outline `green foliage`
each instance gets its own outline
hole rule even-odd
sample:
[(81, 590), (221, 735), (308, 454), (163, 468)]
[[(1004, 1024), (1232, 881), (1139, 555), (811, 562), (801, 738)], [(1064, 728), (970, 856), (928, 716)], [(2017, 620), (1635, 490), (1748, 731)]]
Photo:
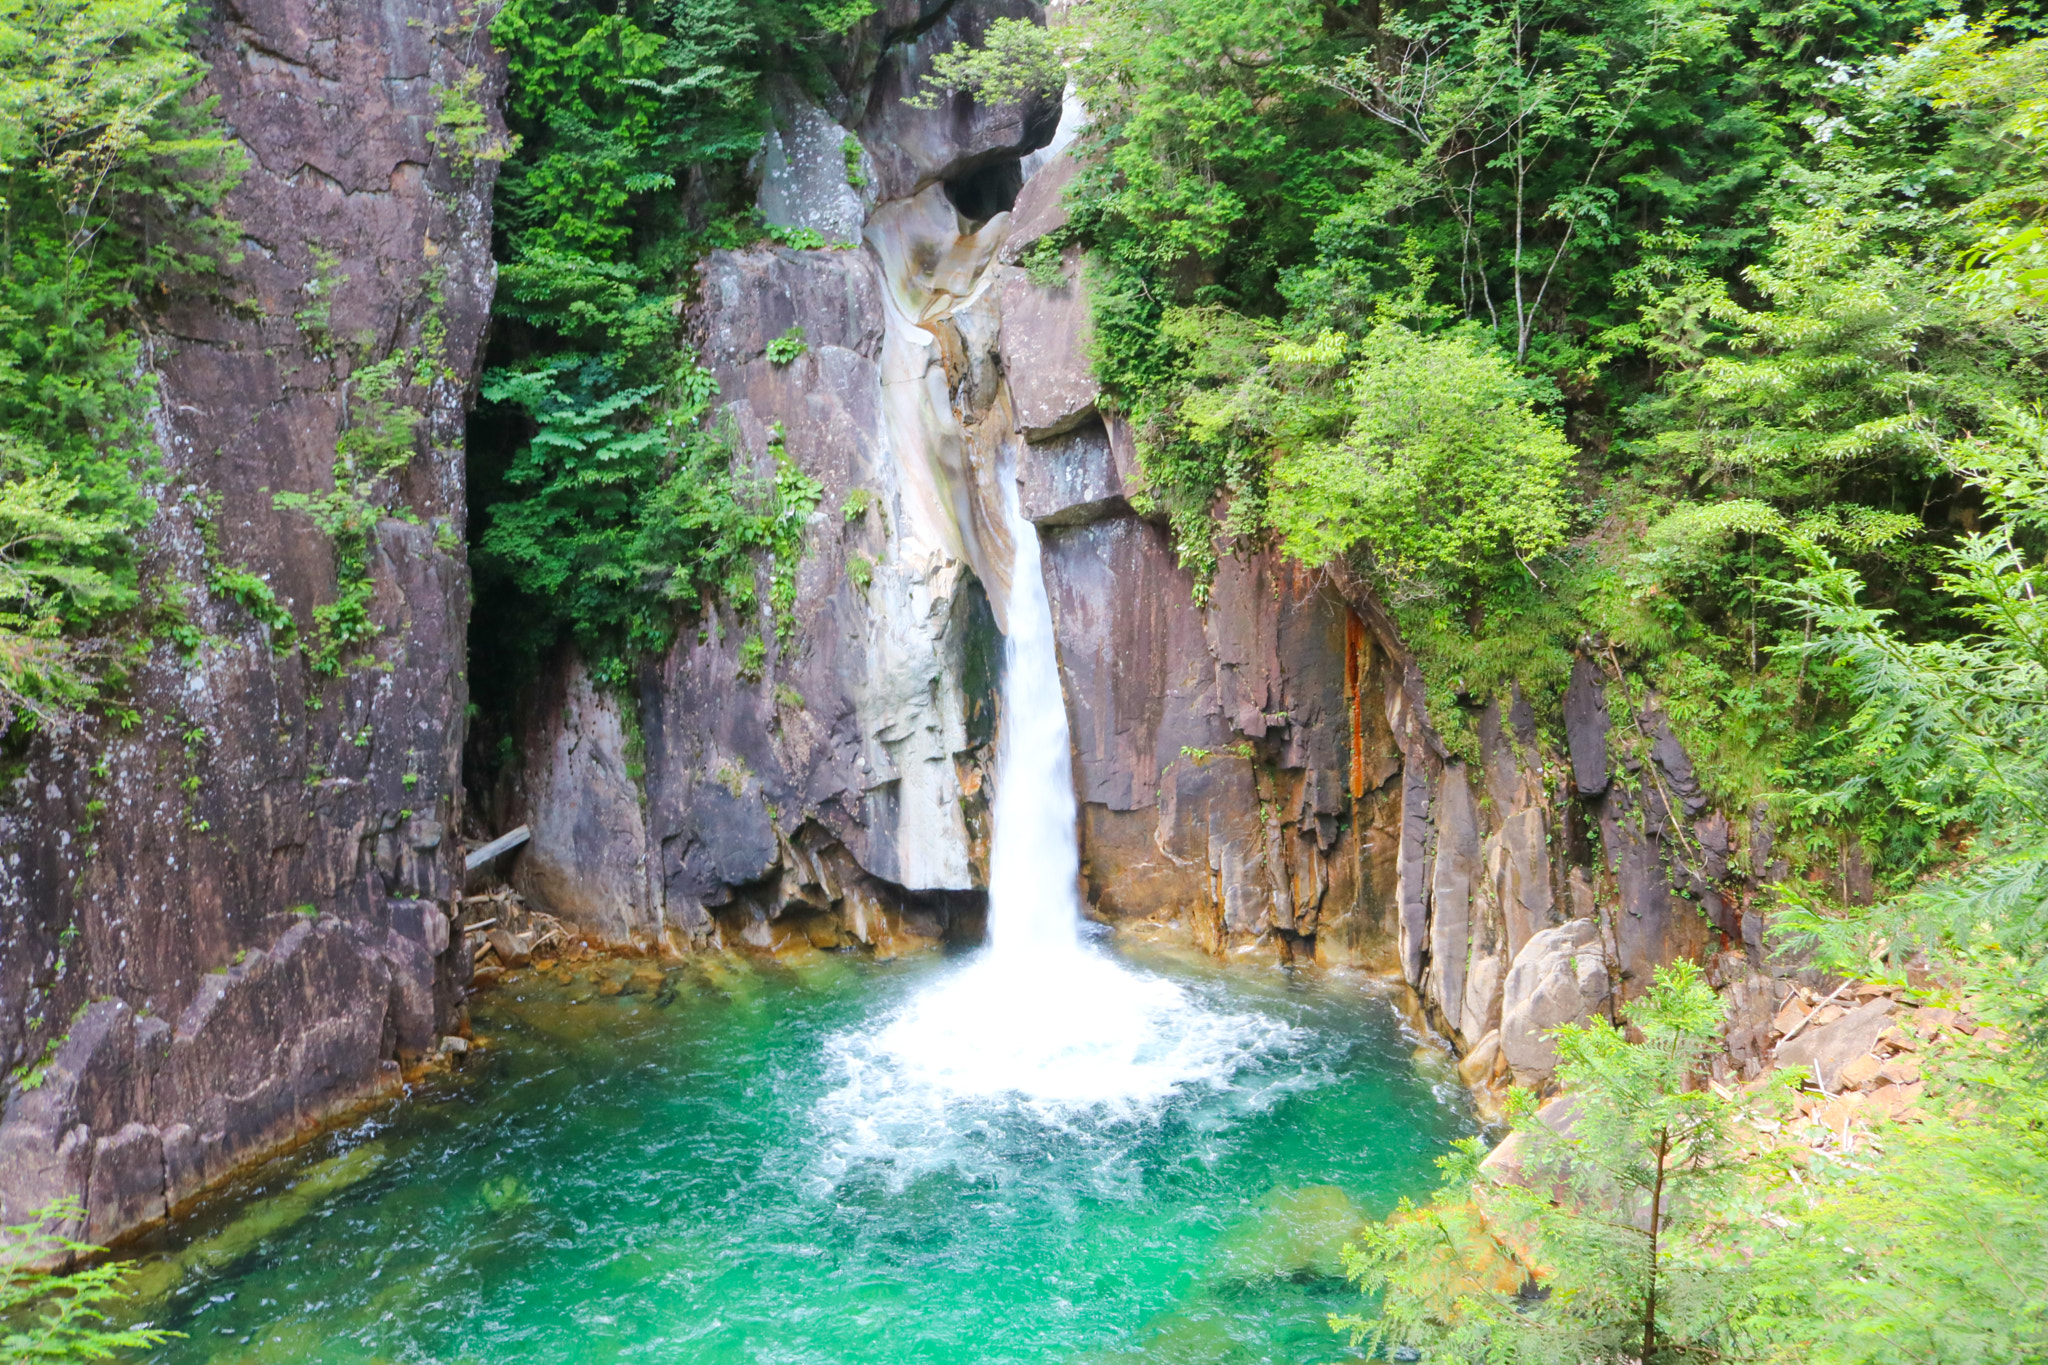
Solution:
[(279, 601), (269, 584), (258, 576), (244, 569), (216, 568), (208, 577), (208, 587), (217, 594), (237, 602), (248, 610), (257, 621), (272, 631), (275, 645), (283, 649), (290, 648), (296, 636), (296, 625), (288, 607)]
[(1960, 115), (2013, 155), (2019, 172), (2014, 182), (1970, 204), (1968, 218), (1978, 238), (1964, 249), (1961, 291), (1986, 311), (2042, 311), (2048, 304), (2048, 238), (2044, 238), (2043, 209), (2048, 206), (2048, 176), (2040, 173), (2039, 146), (2048, 129), (2048, 37), (2007, 42), (2000, 31), (2007, 16), (1999, 12), (1970, 25), (1956, 14), (1932, 30), (1927, 40), (1909, 51), (1896, 79), (1913, 84), (1940, 109)]
[(1878, 1160), (1815, 1172), (1811, 1182), (1773, 1198), (1776, 1237), (1759, 1238), (1757, 1331), (1771, 1343), (1773, 1360), (1859, 1365), (1896, 1360), (2022, 1362), (2048, 1352), (2048, 1248), (2038, 1231), (2048, 1219), (2048, 916), (2048, 623), (2036, 601), (2044, 584), (2039, 535), (2048, 524), (2048, 433), (2037, 410), (2010, 410), (1950, 454), (1956, 473), (1984, 491), (1993, 525), (1936, 551), (1941, 588), (1967, 626), (1952, 637), (1913, 639), (1900, 631), (1896, 614), (1870, 605), (1864, 580), (1818, 543), (1801, 547), (1808, 572), (1784, 597), (1812, 626), (1812, 640), (1785, 648), (1787, 657), (1832, 674), (1855, 711), (1825, 742), (1816, 774), (1835, 779), (1798, 793), (1810, 812), (1884, 809), (1931, 833), (1969, 829), (1968, 843), (1923, 841), (1909, 867), (1944, 872), (1875, 907), (1848, 910), (1792, 886), (1777, 929), (1832, 968), (1894, 978), (1915, 953), (1961, 984), (2013, 1041), (1975, 1045), (1939, 1060), (1928, 1121), (1889, 1132)]
[(392, 474), (403, 468), (416, 453), (420, 412), (402, 401), (399, 392), (408, 376), (421, 365), (421, 357), (404, 348), (375, 363), (364, 366), (348, 379), (344, 391), (347, 403), (346, 420), (336, 446), (337, 465), (371, 476)]
[(1446, 1184), (1429, 1206), (1409, 1205), (1346, 1250), (1346, 1272), (1384, 1299), (1380, 1317), (1333, 1319), (1333, 1325), (1378, 1348), (1406, 1345), (1431, 1362), (1668, 1362), (1717, 1360), (1746, 1349), (1752, 1289), (1729, 1237), (1742, 1168), (1729, 1137), (1732, 1102), (1694, 1086), (1717, 1039), (1721, 1004), (1691, 963), (1661, 968), (1649, 992), (1628, 1012), (1643, 1041), (1634, 1044), (1603, 1022), (1558, 1030), (1559, 1074), (1571, 1111), (1551, 1126), (1525, 1101), (1514, 1118), (1520, 1183), (1492, 1183), (1479, 1171), (1477, 1143), (1464, 1143), (1442, 1163)]
[[(1538, 393), (1484, 337), (1467, 328), (1427, 337), (1395, 321), (1382, 321), (1362, 337), (1345, 379), (1348, 423), (1339, 438), (1286, 450), (1275, 463), (1272, 520), (1289, 552), (1308, 565), (1360, 553), (1395, 595), (1460, 596), (1508, 556), (1524, 565), (1562, 546), (1566, 521), (1562, 486), (1573, 455), (1561, 432), (1533, 408)], [(1334, 332), (1318, 347), (1278, 347), (1275, 354), (1303, 365), (1344, 358), (1344, 334)]]
[(823, 495), (823, 483), (805, 473), (784, 451), (780, 427), (775, 432), (772, 448), (777, 470), (772, 504), (769, 510), (765, 536), (770, 554), (770, 601), (778, 642), (786, 648), (793, 640), (795, 631), (796, 572), (801, 558), (804, 530)]
[(141, 486), (156, 457), (148, 423), (151, 394), (135, 337), (116, 328), (117, 316), (172, 269), (203, 269), (209, 262), (193, 253), (215, 227), (209, 214), (231, 170), (225, 144), (206, 124), (204, 108), (186, 99), (203, 70), (181, 41), (186, 9), (178, 0), (57, 0), (0, 7), (0, 265), (0, 558), (0, 733), (17, 725), (55, 725), (93, 694), (95, 668), (78, 632), (136, 603), (133, 535), (154, 512)]
[(82, 506), (86, 498), (78, 480), (46, 465), (35, 467), (35, 456), (15, 440), (0, 435), (0, 731), (24, 714), (45, 725), (61, 722), (63, 712), (92, 696), (92, 683), (80, 647), (63, 636), (68, 620), (87, 618), (131, 600), (103, 565), (119, 553), (129, 521), (118, 513), (92, 514)]
[(809, 351), (801, 326), (793, 325), (787, 332), (769, 341), (765, 349), (765, 355), (772, 365), (786, 366)]
[[(511, 0), (493, 21), (492, 36), (511, 64), (507, 119), (518, 140), (498, 183), (499, 318), (509, 343), (493, 353), (471, 439), (480, 620), (495, 646), (526, 659), (560, 640), (574, 640), (600, 680), (622, 683), (631, 655), (665, 645), (677, 614), (718, 593), (744, 609), (754, 598), (753, 552), (773, 548), (777, 493), (734, 471), (731, 436), (709, 420), (715, 396), (708, 375), (687, 352), (678, 320), (692, 265), (703, 249), (779, 236), (792, 246), (825, 247), (823, 237), (771, 233), (729, 200), (768, 120), (758, 76), (776, 62), (803, 79), (824, 77), (819, 40), (870, 14), (869, 0), (840, 4), (711, 0), (680, 7), (643, 0), (610, 10)], [(803, 353), (800, 333), (773, 343), (778, 364)]]
[(420, 347), (400, 349), (380, 361), (360, 367), (345, 386), (345, 425), (337, 441), (332, 468), (333, 488), (309, 494), (273, 493), (274, 507), (304, 513), (332, 542), (336, 583), (336, 599), (313, 608), (314, 630), (308, 659), (317, 675), (337, 676), (366, 657), (364, 649), (379, 633), (369, 614), (376, 590), (370, 571), (377, 522), (385, 514), (391, 479), (417, 452), (418, 412), (402, 400), (402, 390), (432, 361), (434, 348), (424, 341)]
[(810, 227), (775, 225), (768, 225), (763, 231), (767, 239), (777, 244), (797, 250), (820, 250), (829, 248), (835, 245), (818, 230)]
[(129, 1268), (124, 1262), (107, 1261), (81, 1269), (59, 1272), (42, 1267), (99, 1251), (56, 1230), (83, 1221), (84, 1209), (74, 1201), (60, 1201), (37, 1212), (27, 1224), (0, 1229), (0, 1325), (0, 1352), (7, 1360), (23, 1362), (106, 1360), (124, 1351), (149, 1349), (180, 1335), (142, 1325), (118, 1328), (108, 1325), (108, 1311), (130, 1297), (121, 1283)]
[(478, 161), (503, 161), (511, 148), (494, 135), (479, 96), (484, 72), (477, 68), (471, 70), (455, 85), (438, 87), (435, 91), (437, 110), (430, 138), (436, 149), (446, 156), (458, 175), (465, 177), (472, 176)]
[[(1778, 595), (1809, 545), (1827, 545), (1917, 637), (1956, 630), (1932, 553), (1977, 511), (1946, 451), (2044, 394), (2043, 338), (2025, 272), (2040, 264), (2042, 48), (2021, 24), (1953, 19), (1910, 41), (1932, 10), (1913, 4), (1818, 11), (1751, 0), (1432, 3), (1400, 10), (1228, 0), (1090, 0), (1045, 32), (1092, 112), (1068, 235), (1088, 249), (1098, 376), (1131, 422), (1146, 483), (1136, 500), (1167, 520), (1201, 597), (1220, 554), (1280, 540), (1312, 564), (1340, 554), (1376, 575), (1431, 683), (1431, 720), (1465, 754), (1474, 707), (1516, 684), (1553, 725), (1572, 654), (1593, 648), (1616, 681), (1662, 707), (1719, 795), (1744, 802), (1825, 777), (1832, 729), (1854, 709), (1830, 675), (1773, 651), (1807, 626)], [(1929, 851), (1925, 825), (1882, 804), (1834, 810), (1777, 802), (1779, 849), (1795, 861), (1837, 861), (1852, 820), (1894, 883)], [(1405, 464), (1380, 424), (1423, 413), (1452, 438)], [(1431, 371), (1484, 382), (1405, 386)]]
[(759, 682), (764, 675), (766, 664), (766, 642), (759, 634), (749, 634), (742, 642), (737, 658), (737, 672), (740, 679), (749, 682)]
[[(2039, 1235), (2048, 1213), (2048, 1089), (2042, 1082), (2038, 1049), (2017, 1055), (1971, 1047), (1935, 1071), (1936, 1113), (1924, 1123), (1891, 1128), (1868, 1162), (1814, 1164), (1799, 1187), (1779, 1188), (1769, 1206), (1777, 1222), (1750, 1242), (1758, 1250), (1752, 1332), (1768, 1346), (1758, 1356), (1783, 1365), (1887, 1365), (1900, 1360), (2015, 1364), (2042, 1359), (2048, 1348), (2048, 1307), (2040, 1288), (2048, 1279), (2048, 1242)], [(1970, 973), (1974, 985), (1997, 991), (1993, 1013), (2010, 1026), (2040, 1015), (2046, 1001), (2006, 966), (1979, 960)]]
[(706, 595), (721, 594), (742, 610), (755, 598), (752, 550), (768, 548), (776, 511), (772, 495), (735, 473), (733, 445), (727, 428), (703, 424), (714, 394), (708, 373), (688, 362), (662, 400), (663, 426), (642, 432), (612, 424), (622, 408), (656, 397), (639, 391), (615, 396), (618, 402), (586, 405), (577, 391), (563, 392), (580, 367), (560, 357), (547, 367), (492, 375), (485, 383), (487, 400), (519, 403), (539, 416), (537, 434), (505, 473), (505, 484), (529, 496), (496, 505), (482, 551), (532, 596), (550, 603), (603, 678), (622, 682), (625, 650), (655, 650), (667, 642), (673, 608), (696, 606)]
[[(2036, 410), (2003, 412), (1994, 428), (1964, 448), (1970, 463), (1957, 470), (1984, 492), (1997, 528), (1966, 536), (1955, 547), (1938, 549), (1940, 588), (1969, 628), (1953, 637), (1913, 640), (1899, 633), (1894, 613), (1869, 605), (1862, 577), (1818, 546), (1807, 547), (1808, 574), (1787, 592), (1787, 601), (1812, 624), (1812, 642), (1786, 645), (1782, 653), (1831, 672), (1855, 709), (1825, 746), (1827, 786), (1807, 789), (1800, 798), (1816, 815), (1891, 808), (1929, 830), (1973, 829), (1972, 863), (1958, 878), (1930, 885), (1895, 902), (1889, 919), (1858, 918), (1859, 932), (1876, 934), (1896, 956), (1923, 942), (1950, 952), (1968, 952), (1982, 936), (2029, 959), (2048, 957), (2048, 611), (2040, 601), (2048, 575), (2035, 544), (2048, 525), (2048, 425)], [(1824, 932), (1825, 924), (1804, 916), (1792, 922), (1811, 934)]]
[(985, 104), (1013, 103), (1035, 96), (1058, 98), (1066, 84), (1066, 64), (1056, 42), (1046, 28), (1025, 19), (997, 18), (986, 28), (981, 48), (950, 48), (934, 54), (931, 71), (905, 103), (914, 108), (934, 109), (943, 96), (965, 92)]
[(1034, 287), (1044, 290), (1054, 290), (1068, 287), (1059, 237), (1057, 233), (1041, 236), (1016, 262), (1024, 268)]
[(858, 138), (850, 134), (843, 139), (842, 150), (847, 185), (851, 188), (857, 190), (865, 188), (870, 182), (862, 172), (864, 149)]

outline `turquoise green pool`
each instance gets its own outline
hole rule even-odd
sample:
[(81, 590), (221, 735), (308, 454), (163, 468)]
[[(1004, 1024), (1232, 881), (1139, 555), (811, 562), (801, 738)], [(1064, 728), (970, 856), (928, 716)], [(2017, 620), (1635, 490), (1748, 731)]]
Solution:
[(689, 1362), (693, 1365), (908, 1365), (912, 1362), (1327, 1362), (1351, 1358), (1324, 1319), (1355, 1304), (1334, 1257), (1350, 1228), (1433, 1184), (1432, 1157), (1474, 1124), (1453, 1079), (1369, 982), (1349, 975), (1212, 965), (1156, 951), (1124, 961), (1172, 980), (1192, 1002), (1258, 1041), (1136, 1104), (1023, 1104), (987, 1094), (875, 1116), (865, 1040), (916, 994), (971, 965), (959, 958), (876, 964), (828, 956), (802, 968), (721, 960), (610, 983), (627, 993), (599, 994), (601, 975), (507, 986), (475, 1002), (475, 1026), (489, 1042), (462, 1071), (274, 1166), (248, 1190), (160, 1238), (142, 1278), (159, 1292), (150, 1316), (187, 1336), (154, 1355), (156, 1362)]

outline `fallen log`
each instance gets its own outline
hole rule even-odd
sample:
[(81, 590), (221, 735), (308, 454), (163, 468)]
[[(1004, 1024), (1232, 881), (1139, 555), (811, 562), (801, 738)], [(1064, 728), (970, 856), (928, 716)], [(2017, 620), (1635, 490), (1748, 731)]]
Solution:
[(531, 836), (530, 826), (521, 825), (468, 853), (465, 859), (465, 872), (472, 872), (501, 855), (527, 842)]

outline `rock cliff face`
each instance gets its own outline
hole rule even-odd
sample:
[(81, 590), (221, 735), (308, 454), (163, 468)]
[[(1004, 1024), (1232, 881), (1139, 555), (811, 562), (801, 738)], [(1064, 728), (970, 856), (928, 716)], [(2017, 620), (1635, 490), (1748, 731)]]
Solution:
[[(1426, 713), (1424, 681), (1387, 614), (1363, 585), (1263, 554), (1227, 558), (1203, 606), (1161, 527), (1132, 510), (1140, 477), (1129, 431), (1097, 403), (1078, 258), (1053, 283), (1017, 265), (1025, 250), (1062, 224), (1078, 107), (978, 107), (963, 97), (922, 112), (902, 100), (935, 53), (1022, 7), (964, 0), (892, 15), (826, 100), (779, 85), (776, 129), (759, 163), (763, 212), (848, 246), (718, 253), (705, 264), (695, 322), (749, 459), (766, 475), (778, 448), (826, 489), (806, 535), (793, 631), (719, 614), (642, 674), (634, 703), (645, 758), (630, 781), (623, 748), (633, 728), (567, 659), (527, 709), (519, 816), (536, 830), (516, 876), (529, 895), (617, 943), (777, 947), (863, 943), (885, 952), (977, 932), (1001, 626), (1011, 557), (1001, 510), (1011, 492), (1040, 532), (1075, 748), (1086, 897), (1099, 918), (1169, 923), (1215, 953), (1258, 952), (1398, 972), (1415, 986), (1432, 1020), (1465, 1048), (1533, 1078), (1549, 1066), (1534, 1031), (1615, 1006), (1665, 961), (1730, 947), (1726, 971), (1749, 972), (1758, 929), (1728, 836), (1651, 697), (1632, 695), (1589, 655), (1565, 698), (1565, 752), (1552, 751), (1522, 696), (1473, 702), (1477, 753), (1453, 754)], [(768, 360), (767, 343), (796, 326), (809, 350), (787, 365)], [(863, 187), (847, 178), (847, 138), (857, 138)]]
[[(1021, 253), (1062, 224), (1077, 106), (906, 102), (936, 54), (1036, 8), (1025, 0), (889, 0), (830, 61), (835, 90), (770, 82), (776, 122), (756, 165), (764, 214), (841, 245), (718, 253), (705, 262), (693, 321), (745, 458), (766, 479), (787, 460), (820, 483), (788, 614), (715, 612), (645, 667), (623, 701), (564, 658), (527, 700), (512, 815), (533, 827), (514, 874), (526, 895), (609, 943), (643, 949), (849, 947), (890, 954), (980, 935), (1012, 498), (1039, 531), (1072, 727), (1087, 900), (1100, 919), (1168, 924), (1218, 954), (1260, 953), (1400, 973), (1476, 1070), (1538, 1079), (1549, 1065), (1540, 1030), (1612, 1006), (1673, 956), (1711, 959), (1758, 1051), (1778, 994), (1756, 969), (1760, 922), (1747, 888), (1769, 870), (1767, 831), (1750, 831), (1746, 867), (1658, 709), (1590, 653), (1574, 671), (1557, 752), (1520, 696), (1474, 702), (1478, 750), (1454, 755), (1427, 715), (1423, 680), (1386, 613), (1362, 585), (1262, 554), (1227, 558), (1203, 605), (1160, 526), (1133, 511), (1140, 475), (1129, 431), (1096, 401), (1078, 257), (1053, 282), (1020, 268)], [(10, 777), (0, 807), (0, 1052), (15, 1073), (0, 1120), (0, 1224), (70, 1195), (87, 1209), (75, 1233), (103, 1242), (162, 1216), (253, 1156), (383, 1087), (455, 1020), (469, 959), (451, 939), (467, 614), (461, 433), (492, 289), (489, 157), (431, 140), (447, 99), (495, 107), (498, 80), (477, 14), (449, 0), (395, 0), (371, 13), (309, 0), (223, 0), (201, 39), (220, 113), (250, 161), (226, 205), (242, 248), (221, 274), (157, 302), (148, 326), (165, 473), (145, 558), (150, 620), (164, 626), (109, 715), (45, 740)], [(395, 397), (421, 416), (411, 457), (390, 475), (337, 480), (337, 441), (382, 419), (368, 368), (396, 355), (418, 380)], [(310, 513), (339, 499), (369, 518), (366, 579)], [(359, 598), (366, 637), (336, 670), (315, 667), (320, 640)], [(267, 624), (247, 573), (289, 608), (298, 641)], [(807, 348), (779, 364), (768, 346), (795, 326)]]
[[(460, 873), (455, 843), (468, 584), (462, 553), (462, 425), (495, 276), (488, 247), (492, 162), (458, 163), (429, 137), (449, 92), (495, 107), (497, 80), (477, 14), (451, 0), (399, 0), (370, 10), (309, 0), (225, 0), (198, 39), (222, 120), (247, 153), (247, 169), (222, 208), (239, 226), (239, 259), (159, 302), (147, 326), (164, 471), (142, 576), (155, 638), (108, 715), (43, 742), (7, 787), (1, 813), (0, 1053), (15, 1071), (0, 1124), (0, 1223), (15, 1223), (62, 1195), (84, 1202), (83, 1237), (102, 1242), (165, 1214), (247, 1159), (396, 1081), (399, 1066), (451, 1026), (468, 963), (450, 943), (447, 905)], [(332, 494), (338, 436), (376, 417), (361, 371), (402, 350), (420, 378), (394, 398), (421, 416), (409, 462), (351, 492), (372, 510), (362, 654), (331, 675), (313, 668), (318, 607), (335, 602), (351, 569), (305, 510), (278, 510), (275, 494)], [(259, 576), (294, 618), (300, 648), (251, 613), (255, 594), (222, 578), (237, 571)]]
[[(864, 944), (887, 954), (979, 932), (1002, 603), (1011, 548), (1002, 529), (997, 468), (1015, 438), (996, 352), (998, 251), (1027, 156), (1054, 136), (1056, 106), (979, 107), (962, 96), (923, 112), (901, 102), (937, 53), (1026, 6), (956, 4), (898, 16), (830, 109), (785, 83), (772, 91), (779, 124), (762, 156), (762, 207), (772, 220), (860, 243), (837, 249), (718, 252), (704, 263), (695, 322), (745, 459), (766, 479), (786, 457), (823, 487), (797, 567), (793, 620), (778, 624), (767, 602), (745, 619), (721, 608), (640, 675), (634, 709), (642, 747), (631, 801), (611, 801), (627, 728), (597, 719), (618, 703), (594, 698), (573, 659), (539, 693), (525, 720), (518, 815), (535, 830), (513, 873), (527, 895), (620, 943), (668, 948)], [(768, 342), (799, 326), (807, 349), (786, 364), (769, 359)], [(847, 180), (846, 139), (857, 138), (870, 183), (860, 195)], [(574, 815), (549, 809), (558, 793), (577, 793)]]

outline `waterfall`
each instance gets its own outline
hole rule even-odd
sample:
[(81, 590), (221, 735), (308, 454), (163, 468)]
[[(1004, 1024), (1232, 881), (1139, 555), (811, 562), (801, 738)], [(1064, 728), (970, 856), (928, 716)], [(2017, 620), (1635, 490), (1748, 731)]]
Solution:
[[(1037, 529), (1018, 513), (1014, 479), (1006, 469), (1002, 478), (1014, 552), (1008, 608), (990, 876), (990, 944), (968, 962), (945, 972), (875, 1024), (842, 1032), (828, 1042), (841, 1083), (820, 1102), (817, 1121), (826, 1134), (811, 1185), (821, 1195), (858, 1167), (880, 1164), (898, 1184), (944, 1166), (1001, 1179), (990, 1139), (1021, 1115), (1071, 1138), (1108, 1141), (1107, 1152), (1121, 1151), (1121, 1126), (1151, 1120), (1189, 1092), (1227, 1090), (1247, 1062), (1301, 1045), (1301, 1032), (1263, 1014), (1213, 1008), (1170, 980), (1126, 966), (1082, 938), (1074, 791), (1067, 721)], [(1268, 1085), (1236, 1097), (1247, 1112), (1274, 1102), (1291, 1087)]]
[(1019, 510), (1016, 479), (1007, 471), (1001, 480), (1014, 553), (1009, 604), (989, 883), (991, 962), (1004, 971), (1045, 971), (1079, 952), (1078, 853), (1069, 730), (1057, 667), (1053, 624), (1043, 576), (1038, 532)]
[(970, 457), (968, 436), (952, 403), (940, 332), (973, 311), (989, 309), (989, 268), (1007, 220), (966, 228), (936, 186), (876, 212), (864, 234), (886, 285), (883, 419), (912, 540), (975, 564), (1006, 637), (992, 812), (989, 946), (964, 963), (948, 964), (884, 1017), (828, 1039), (840, 1083), (819, 1102), (821, 1189), (862, 1163), (881, 1162), (903, 1180), (940, 1165), (971, 1166), (986, 1157), (989, 1134), (1021, 1115), (1068, 1134), (1153, 1118), (1191, 1089), (1222, 1090), (1248, 1061), (1297, 1044), (1297, 1031), (1265, 1015), (1212, 1008), (1178, 984), (1123, 964), (1082, 935), (1076, 808), (1067, 718), (1037, 528), (1021, 514), (1013, 456), (997, 458), (990, 490)]

